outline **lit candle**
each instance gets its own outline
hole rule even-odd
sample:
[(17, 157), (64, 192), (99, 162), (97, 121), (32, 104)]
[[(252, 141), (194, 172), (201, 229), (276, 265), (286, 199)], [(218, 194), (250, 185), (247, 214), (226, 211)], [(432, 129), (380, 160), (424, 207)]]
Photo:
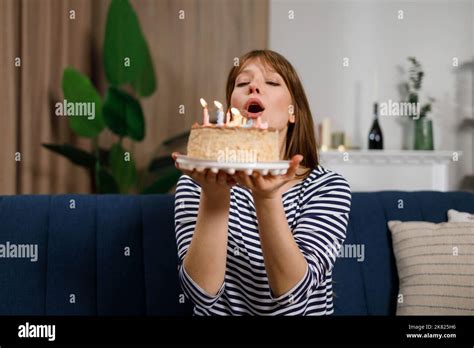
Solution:
[(224, 115), (223, 108), (222, 104), (218, 101), (214, 101), (215, 106), (218, 108), (217, 113), (217, 125), (222, 126), (224, 123)]
[(244, 126), (246, 128), (251, 128), (253, 124), (253, 119), (249, 118)]
[(233, 117), (233, 119), (231, 123), (232, 126), (242, 126), (243, 117), (242, 116), (237, 108), (233, 107), (232, 106), (231, 110)]
[(227, 110), (226, 117), (226, 125), (229, 125), (230, 121), (230, 112), (231, 111)]
[(241, 117), (241, 121), (240, 125), (243, 126), (245, 126), (247, 123), (248, 118), (245, 116), (241, 114), (240, 113)]
[(202, 98), (201, 97), (200, 102), (201, 104), (204, 109), (203, 110), (203, 125), (209, 125), (209, 114), (207, 106), (207, 102)]
[(257, 117), (256, 126), (257, 128), (261, 128), (262, 124), (261, 117), (259, 117), (261, 116)]

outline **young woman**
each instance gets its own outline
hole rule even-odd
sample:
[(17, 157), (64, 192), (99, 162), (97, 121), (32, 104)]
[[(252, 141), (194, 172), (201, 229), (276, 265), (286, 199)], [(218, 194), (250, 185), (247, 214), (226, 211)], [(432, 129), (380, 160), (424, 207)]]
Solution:
[(324, 168), (319, 164), (312, 117), (304, 90), (295, 70), (283, 56), (270, 50), (251, 51), (240, 58), (240, 65), (232, 68), (228, 77), (226, 93), (227, 104), (244, 112), (249, 98), (257, 98), (263, 107), (262, 121), (279, 130), (280, 138), (279, 149), (282, 160), (292, 160), (288, 174), (278, 176), (254, 174), (249, 176), (242, 172), (231, 175), (221, 172), (214, 174), (210, 171), (185, 171), (178, 183), (175, 198), (175, 222), (179, 264), (179, 278), (184, 292), (195, 304), (194, 315), (324, 315), (333, 313), (332, 270), (338, 252), (345, 238), (351, 201), (351, 192), (347, 181), (340, 175)]

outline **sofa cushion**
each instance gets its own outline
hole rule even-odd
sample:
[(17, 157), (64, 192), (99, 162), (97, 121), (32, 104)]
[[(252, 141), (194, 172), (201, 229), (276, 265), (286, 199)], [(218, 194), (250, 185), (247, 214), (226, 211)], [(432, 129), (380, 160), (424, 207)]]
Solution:
[(389, 221), (388, 225), (392, 233), (393, 247), (396, 258), (399, 281), (400, 285), (398, 300), (397, 315), (474, 315), (474, 227), (472, 223), (459, 222), (451, 223), (411, 222)]
[(193, 306), (190, 300), (187, 299), (180, 287), (177, 270), (178, 262), (176, 239), (174, 229), (174, 196), (168, 195), (140, 195), (142, 217), (143, 239), (143, 252), (144, 258), (146, 303), (147, 315), (191, 315), (193, 311)]
[(79, 195), (50, 196), (49, 210), (55, 214), (49, 214), (47, 246), (47, 253), (41, 255), (47, 258), (45, 275), (46, 281), (46, 300), (45, 315), (97, 315), (96, 302), (96, 236), (95, 232), (96, 222), (96, 196)]
[[(338, 257), (333, 270), (333, 289), (334, 297), (333, 301), (334, 305), (334, 313), (337, 315), (367, 315), (367, 305), (365, 297), (365, 292), (362, 275), (361, 265), (356, 258)], [(353, 220), (350, 220), (347, 229), (347, 236), (343, 247), (346, 245), (356, 245), (354, 225)]]
[(0, 258), (0, 315), (44, 315), (46, 306), (45, 300), (46, 296), (46, 281), (47, 257), (46, 259), (49, 222), (49, 214), (50, 196), (23, 195), (23, 196), (5, 196), (0, 201), (0, 219), (1, 223), (0, 234), (0, 244), (8, 244), (6, 243), (37, 245), (38, 251), (38, 259), (33, 262), (29, 259), (21, 258)]
[(448, 215), (448, 222), (470, 222), (474, 223), (474, 214), (469, 213), (465, 212), (460, 212), (454, 209), (449, 209), (447, 213)]

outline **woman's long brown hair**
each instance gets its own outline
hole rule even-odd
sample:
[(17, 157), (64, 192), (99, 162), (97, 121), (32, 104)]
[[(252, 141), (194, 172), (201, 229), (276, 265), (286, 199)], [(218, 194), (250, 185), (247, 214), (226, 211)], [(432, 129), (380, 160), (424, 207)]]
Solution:
[(291, 95), (294, 109), (295, 123), (289, 123), (288, 128), (286, 141), (285, 156), (286, 161), (296, 154), (303, 154), (303, 160), (301, 164), (304, 168), (313, 169), (319, 165), (319, 160), (312, 116), (304, 89), (295, 69), (288, 60), (279, 53), (269, 50), (255, 50), (245, 54), (239, 58), (239, 65), (232, 68), (228, 76), (226, 87), (226, 98), (227, 106), (230, 107), (231, 103), (231, 96), (235, 86), (236, 79), (248, 61), (259, 59), (262, 63), (267, 65), (274, 69), (284, 80)]

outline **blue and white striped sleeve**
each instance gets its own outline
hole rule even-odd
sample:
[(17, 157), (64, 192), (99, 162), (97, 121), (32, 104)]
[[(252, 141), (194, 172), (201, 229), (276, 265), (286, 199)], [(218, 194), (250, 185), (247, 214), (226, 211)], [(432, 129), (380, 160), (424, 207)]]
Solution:
[(201, 189), (200, 186), (187, 175), (182, 175), (178, 182), (175, 195), (175, 231), (177, 243), (178, 259), (178, 268), (180, 284), (186, 296), (191, 299), (194, 303), (204, 308), (209, 308), (217, 301), (224, 291), (225, 282), (221, 287), (216, 295), (210, 295), (205, 291), (189, 276), (184, 267), (183, 262), (184, 258), (191, 243), (197, 221)]
[(345, 239), (351, 203), (351, 192), (349, 184), (340, 174), (330, 172), (316, 180), (307, 187), (301, 205), (299, 218), (293, 232), (294, 239), (309, 265), (304, 276), (292, 289), (276, 299), (271, 291), (271, 297), (282, 306), (290, 305), (304, 299), (306, 294), (316, 289), (325, 278), (327, 273), (332, 270), (338, 253)]

